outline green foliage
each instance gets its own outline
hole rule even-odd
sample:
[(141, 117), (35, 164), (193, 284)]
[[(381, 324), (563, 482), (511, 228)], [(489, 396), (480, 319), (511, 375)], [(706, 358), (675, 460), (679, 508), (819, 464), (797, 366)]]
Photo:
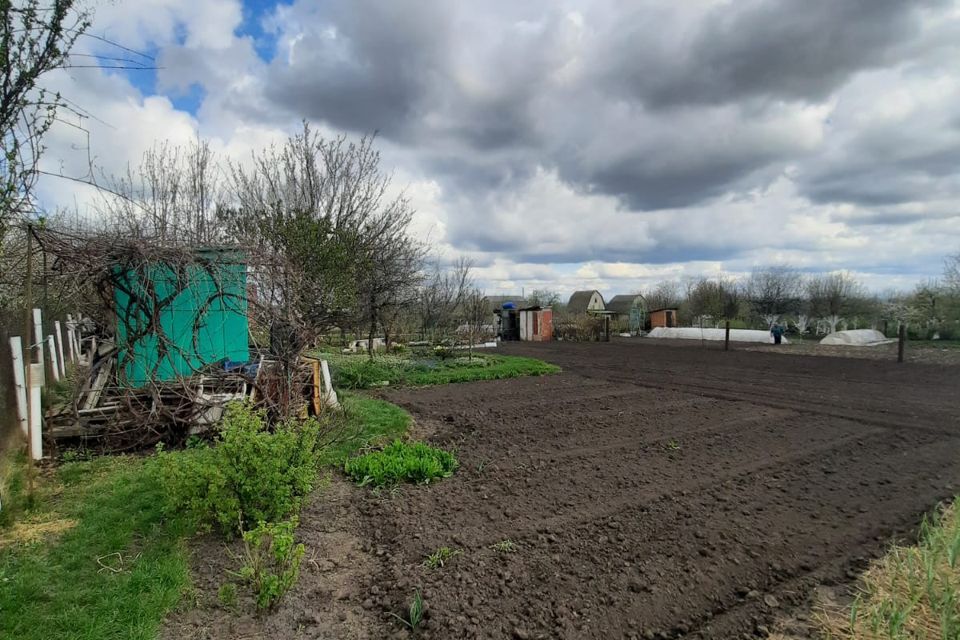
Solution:
[(378, 386), (387, 381), (391, 386), (405, 385), (420, 386), (552, 374), (560, 371), (559, 367), (531, 358), (485, 354), (474, 354), (472, 359), (459, 352), (444, 348), (444, 358), (431, 351), (429, 355), (412, 358), (393, 356), (379, 356), (373, 359), (358, 355), (325, 355), (330, 363), (335, 386), (342, 389), (363, 389)]
[(512, 553), (516, 551), (516, 546), (514, 542), (509, 539), (506, 539), (491, 545), (491, 549), (500, 553)]
[(22, 453), (16, 453), (8, 452), (0, 455), (0, 507), (0, 529), (12, 525), (15, 519), (25, 510), (32, 506), (26, 491), (27, 477), (27, 457)]
[(448, 547), (441, 547), (427, 556), (424, 561), (424, 566), (431, 569), (441, 568), (454, 557), (462, 553), (461, 549), (452, 549)]
[(425, 609), (421, 594), (419, 590), (417, 590), (409, 606), (406, 619), (396, 614), (392, 613), (390, 614), (414, 632), (418, 629), (422, 621)]
[(882, 638), (905, 640), (916, 638), (960, 638), (960, 498), (953, 505), (933, 518), (923, 520), (917, 545), (912, 547), (892, 547), (884, 557), (872, 565), (862, 578), (862, 591), (847, 611), (827, 611), (820, 619), (826, 636), (837, 639)]
[(267, 431), (262, 414), (241, 403), (228, 407), (216, 446), (189, 450), (175, 454), (161, 452), (158, 456), (161, 480), (165, 495), (167, 513), (183, 515), (195, 526), (204, 530), (215, 527), (228, 536), (238, 533), (242, 528), (261, 521), (279, 521), (298, 511), (303, 497), (314, 487), (322, 450), (321, 435), (326, 426), (313, 419), (300, 423), (293, 422), (276, 425), (273, 432)]
[(270, 523), (261, 522), (253, 529), (243, 533), (245, 553), (245, 563), (237, 575), (250, 584), (255, 594), (257, 606), (262, 609), (272, 608), (294, 585), (299, 575), (300, 566), (305, 552), (304, 544), (295, 542), (293, 533), (299, 520), (295, 517), (282, 522)]
[[(37, 480), (38, 505), (30, 511), (30, 522), (57, 525), (56, 531), (38, 538), (0, 547), (0, 637), (22, 640), (98, 640), (106, 638), (153, 640), (167, 611), (180, 599), (190, 583), (186, 555), (177, 520), (165, 519), (162, 509), (163, 496), (149, 459), (119, 456), (65, 464), (50, 474), (41, 474)], [(114, 570), (104, 570), (98, 560)]]
[(238, 592), (236, 584), (231, 582), (229, 582), (221, 585), (218, 590), (218, 600), (220, 601), (221, 605), (228, 609), (235, 609), (238, 604)]
[(411, 417), (404, 409), (386, 401), (362, 395), (344, 392), (339, 397), (345, 413), (345, 427), (325, 450), (322, 456), (322, 463), (340, 466), (346, 458), (358, 451), (376, 444), (391, 440), (403, 435), (410, 425)]
[(400, 482), (426, 483), (439, 478), (450, 477), (459, 464), (452, 454), (429, 446), (423, 443), (406, 443), (398, 439), (384, 449), (347, 460), (344, 465), (344, 470), (349, 477), (361, 485), (383, 486)]

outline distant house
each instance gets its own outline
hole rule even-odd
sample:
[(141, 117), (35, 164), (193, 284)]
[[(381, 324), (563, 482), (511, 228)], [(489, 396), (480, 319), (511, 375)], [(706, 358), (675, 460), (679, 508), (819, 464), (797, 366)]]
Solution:
[(601, 312), (605, 311), (606, 307), (603, 297), (598, 291), (594, 290), (575, 291), (570, 298), (566, 309), (567, 313), (575, 315), (593, 312)]
[(647, 318), (646, 299), (641, 295), (637, 294), (615, 295), (606, 305), (607, 311), (611, 312), (615, 320), (625, 323), (629, 326), (630, 331), (635, 333), (643, 329), (646, 324)]

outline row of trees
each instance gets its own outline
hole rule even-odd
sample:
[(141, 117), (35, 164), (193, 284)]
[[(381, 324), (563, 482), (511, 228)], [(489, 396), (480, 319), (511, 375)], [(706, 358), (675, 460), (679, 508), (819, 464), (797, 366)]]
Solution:
[(680, 319), (684, 324), (717, 326), (729, 319), (749, 327), (768, 328), (775, 323), (785, 324), (799, 332), (829, 333), (842, 328), (897, 328), (902, 322), (917, 336), (929, 337), (938, 333), (945, 338), (957, 332), (960, 319), (960, 282), (955, 275), (960, 256), (952, 256), (947, 261), (943, 280), (919, 284), (912, 292), (887, 291), (879, 294), (871, 293), (851, 274), (844, 272), (808, 275), (794, 268), (782, 265), (756, 269), (744, 279), (706, 278), (661, 282), (644, 292), (649, 308), (676, 307), (679, 311)]

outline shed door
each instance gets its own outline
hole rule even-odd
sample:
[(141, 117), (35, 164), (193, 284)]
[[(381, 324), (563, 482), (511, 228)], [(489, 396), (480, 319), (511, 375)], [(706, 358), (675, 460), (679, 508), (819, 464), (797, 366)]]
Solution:
[(531, 337), (539, 335), (540, 331), (539, 330), (539, 314), (540, 313), (536, 312), (531, 313), (532, 323), (532, 328)]
[(675, 326), (674, 312), (669, 310), (665, 312), (666, 314), (666, 325), (669, 329)]

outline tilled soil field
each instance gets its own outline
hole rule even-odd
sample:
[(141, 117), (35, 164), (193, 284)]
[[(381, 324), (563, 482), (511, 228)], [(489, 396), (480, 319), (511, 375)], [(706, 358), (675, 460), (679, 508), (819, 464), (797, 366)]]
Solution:
[[(910, 535), (924, 513), (960, 488), (960, 368), (672, 347), (634, 343), (509, 345), (505, 352), (543, 358), (564, 367), (562, 375), (389, 392), (388, 398), (412, 411), (421, 437), (457, 451), (462, 467), (453, 477), (435, 485), (377, 494), (348, 486), (338, 509), (354, 540), (339, 572), (306, 568), (303, 583), (271, 625), (273, 634), (285, 626), (291, 637), (342, 638), (410, 637), (390, 613), (402, 614), (418, 588), (429, 614), (417, 637), (437, 639), (480, 638), (731, 638), (763, 636), (807, 601), (815, 585), (846, 583), (895, 536)], [(461, 551), (442, 568), (426, 569), (423, 557), (442, 546)], [(307, 514), (300, 533), (310, 546), (316, 515)], [(510, 540), (512, 552), (493, 548)]]

